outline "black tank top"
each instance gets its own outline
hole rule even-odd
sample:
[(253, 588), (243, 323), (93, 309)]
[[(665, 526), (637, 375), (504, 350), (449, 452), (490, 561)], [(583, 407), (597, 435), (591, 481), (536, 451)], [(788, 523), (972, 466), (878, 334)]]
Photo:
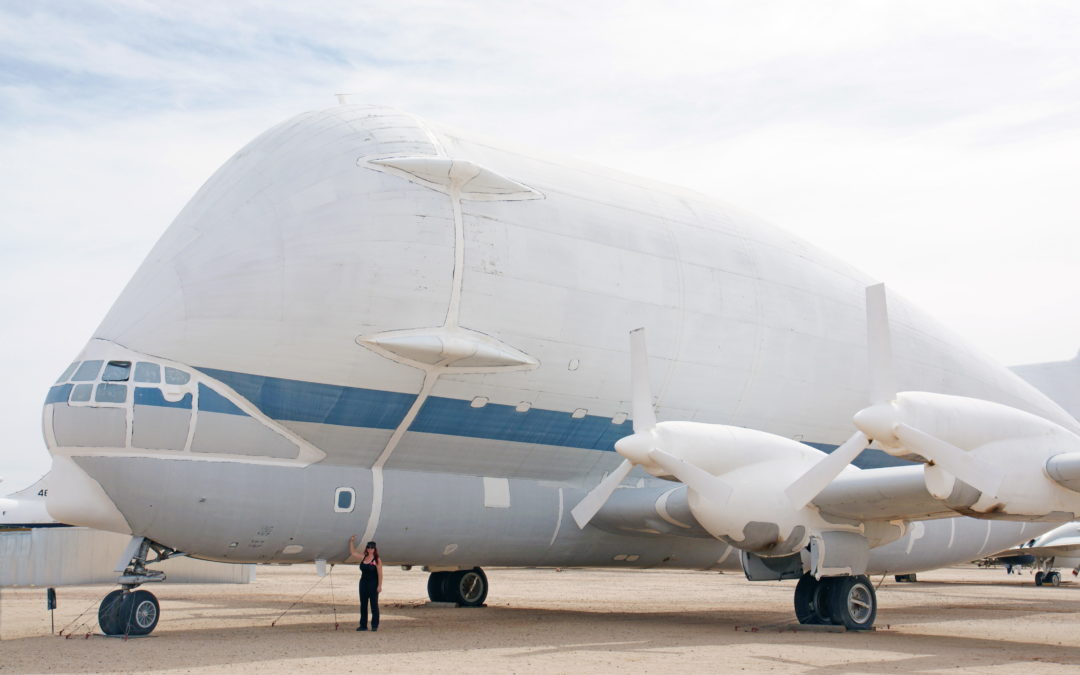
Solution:
[(377, 566), (373, 563), (360, 563), (361, 576), (360, 583), (373, 585), (377, 586), (378, 580), (378, 575)]

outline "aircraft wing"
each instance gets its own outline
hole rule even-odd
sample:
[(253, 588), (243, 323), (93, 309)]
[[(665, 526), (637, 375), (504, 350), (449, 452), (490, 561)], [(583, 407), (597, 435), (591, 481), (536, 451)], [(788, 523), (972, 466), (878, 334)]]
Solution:
[(957, 513), (930, 495), (925, 486), (922, 464), (845, 472), (838, 476), (811, 501), (822, 513), (858, 520), (923, 520), (958, 516)]
[(1049, 557), (1080, 553), (1080, 536), (1074, 536), (1057, 539), (1052, 542), (1039, 546), (1013, 548), (996, 554), (994, 557), (1003, 557), (1023, 555), (1032, 555), (1038, 557)]

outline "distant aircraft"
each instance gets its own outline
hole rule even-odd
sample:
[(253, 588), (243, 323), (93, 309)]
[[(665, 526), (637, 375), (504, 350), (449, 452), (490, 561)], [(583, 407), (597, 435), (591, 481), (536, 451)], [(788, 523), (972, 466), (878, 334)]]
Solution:
[(1036, 536), (1080, 513), (1080, 423), (1023, 380), (988, 359), (852, 267), (746, 214), (698, 195), (588, 165), (513, 152), (384, 107), (344, 106), (297, 116), (264, 133), (235, 155), (202, 187), (155, 246), (86, 346), (47, 394), (42, 428), (54, 461), (47, 509), (58, 520), (132, 535), (120, 589), (103, 602), (99, 620), (105, 633), (152, 631), (127, 618), (158, 607), (151, 593), (133, 588), (160, 578), (146, 564), (181, 553), (225, 562), (343, 562), (350, 534), (378, 541), (388, 563), (425, 567), (430, 598), (479, 605), (489, 592), (482, 565), (742, 569), (750, 580), (798, 579), (794, 604), (799, 621), (871, 628), (878, 610), (870, 573), (904, 574), (973, 559)]
[(1054, 529), (1027, 542), (1020, 546), (1003, 551), (992, 557), (1006, 561), (1012, 559), (1026, 559), (1025, 564), (1034, 564), (1036, 571), (1034, 581), (1037, 586), (1045, 585), (1060, 586), (1061, 576), (1058, 568), (1072, 568), (1072, 576), (1080, 575), (1080, 523), (1071, 522)]
[(46, 499), (48, 490), (43, 477), (30, 486), (24, 489), (0, 498), (0, 530), (11, 529), (25, 529), (41, 527), (61, 527), (65, 525), (54, 520), (49, 514), (46, 508)]

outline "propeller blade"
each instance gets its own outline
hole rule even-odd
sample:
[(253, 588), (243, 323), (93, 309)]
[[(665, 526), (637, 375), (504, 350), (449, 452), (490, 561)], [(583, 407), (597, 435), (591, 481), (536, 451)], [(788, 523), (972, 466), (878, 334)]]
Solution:
[(624, 460), (619, 466), (589, 492), (570, 512), (579, 528), (583, 529), (603, 506), (617, 487), (626, 477), (634, 466), (630, 461)]
[(987, 496), (996, 497), (1004, 476), (992, 470), (969, 453), (951, 444), (905, 424), (896, 425), (895, 433), (903, 445), (930, 460), (950, 474), (974, 487)]
[(885, 284), (877, 284), (866, 288), (867, 334), (871, 403), (874, 404), (890, 402), (896, 397), (896, 383), (892, 352), (890, 323), (889, 322)]
[(852, 436), (834, 451), (822, 458), (785, 490), (786, 495), (796, 510), (800, 510), (808, 504), (838, 476), (869, 444), (868, 436), (857, 430)]
[(653, 449), (648, 456), (659, 466), (695, 491), (717, 504), (722, 504), (728, 500), (732, 492), (732, 488), (726, 481), (704, 470), (699, 467), (659, 449)]
[(634, 433), (640, 433), (652, 429), (656, 424), (656, 420), (651, 389), (649, 381), (648, 359), (644, 328), (638, 328), (630, 332), (631, 348), (632, 410)]
[[(644, 328), (638, 328), (630, 332), (631, 352), (631, 368), (633, 435), (620, 439), (616, 446), (624, 456), (637, 454), (642, 458), (647, 454), (653, 441), (650, 432), (656, 425), (656, 420), (649, 380), (647, 348), (646, 348)], [(579, 528), (584, 528), (602, 507), (633, 468), (633, 463), (627, 458), (610, 474), (587, 494), (570, 512)], [(636, 454), (633, 450), (640, 450)]]

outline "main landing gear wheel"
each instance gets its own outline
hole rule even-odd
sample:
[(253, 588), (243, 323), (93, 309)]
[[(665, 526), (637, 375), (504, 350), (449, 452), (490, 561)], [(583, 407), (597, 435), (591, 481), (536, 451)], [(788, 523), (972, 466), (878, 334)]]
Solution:
[(876, 594), (870, 579), (865, 575), (831, 578), (832, 592), (829, 601), (833, 624), (845, 626), (848, 630), (868, 630), (873, 627), (877, 610)]
[(468, 570), (463, 570), (451, 573), (444, 583), (444, 593), (448, 600), (464, 607), (473, 607), (482, 606), (488, 592), (488, 582), (485, 574), (479, 567)]
[(1043, 579), (1043, 585), (1051, 585), (1055, 587), (1060, 586), (1061, 582), (1061, 578), (1060, 573), (1055, 571), (1051, 571), (1046, 574)]
[(794, 599), (796, 615), (801, 624), (841, 625), (850, 630), (870, 630), (876, 618), (876, 594), (869, 578), (864, 575), (816, 579), (808, 573), (801, 577), (796, 587)]
[(798, 621), (802, 624), (822, 625), (831, 623), (831, 613), (828, 608), (830, 586), (829, 579), (816, 579), (812, 574), (806, 573), (800, 578), (795, 590), (794, 599), (795, 610)]
[(148, 591), (142, 590), (130, 591), (114, 590), (105, 597), (99, 607), (99, 624), (104, 634), (111, 636), (141, 636), (150, 634), (156, 627), (160, 614), (159, 602), (154, 595)]
[(433, 602), (448, 602), (449, 600), (445, 597), (444, 588), (446, 578), (449, 576), (450, 572), (434, 572), (429, 575), (427, 586), (428, 598)]
[(1043, 571), (1039, 571), (1035, 573), (1034, 582), (1036, 586), (1043, 586), (1045, 576)]
[(487, 596), (488, 590), (488, 583), (485, 573), (479, 567), (453, 572), (435, 572), (430, 574), (427, 586), (429, 599), (434, 602), (451, 602), (463, 607), (471, 607), (482, 606)]

